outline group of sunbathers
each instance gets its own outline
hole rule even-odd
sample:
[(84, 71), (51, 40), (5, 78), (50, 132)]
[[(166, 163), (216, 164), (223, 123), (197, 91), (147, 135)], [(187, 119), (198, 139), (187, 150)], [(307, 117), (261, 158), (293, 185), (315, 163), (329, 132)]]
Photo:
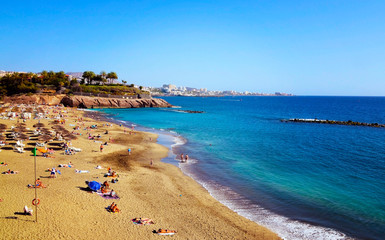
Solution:
[(88, 138), (90, 140), (100, 139), (101, 137), (101, 135), (99, 134), (96, 136), (92, 136), (91, 133), (89, 133)]
[(113, 172), (111, 168), (108, 168), (108, 173), (105, 174), (105, 177), (118, 177), (117, 173), (114, 171)]

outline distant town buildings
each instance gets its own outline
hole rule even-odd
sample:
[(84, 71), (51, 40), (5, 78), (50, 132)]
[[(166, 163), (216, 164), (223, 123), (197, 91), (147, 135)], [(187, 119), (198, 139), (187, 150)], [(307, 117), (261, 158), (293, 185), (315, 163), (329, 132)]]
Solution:
[(7, 74), (20, 73), (28, 73), (26, 72), (22, 72), (12, 71), (8, 71), (0, 70), (0, 77), (3, 77), (7, 75)]
[(165, 84), (161, 87), (143, 87), (143, 90), (148, 91), (154, 96), (293, 96), (293, 94), (283, 93), (278, 92), (272, 93), (259, 93), (246, 91), (244, 92), (239, 92), (231, 90), (225, 91), (218, 91), (214, 90), (214, 91), (207, 90), (207, 88), (203, 88), (197, 89), (199, 88), (183, 87), (185, 86), (178, 87), (172, 84)]

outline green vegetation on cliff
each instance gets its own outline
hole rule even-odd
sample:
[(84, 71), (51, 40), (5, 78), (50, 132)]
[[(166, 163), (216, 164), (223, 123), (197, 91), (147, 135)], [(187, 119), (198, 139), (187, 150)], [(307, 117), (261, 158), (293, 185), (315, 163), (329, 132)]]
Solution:
[(150, 94), (137, 88), (135, 88), (133, 84), (129, 85), (121, 84), (108, 84), (118, 78), (117, 74), (114, 72), (107, 73), (103, 71), (98, 75), (97, 75), (91, 71), (85, 71), (81, 79), (74, 79), (70, 76), (65, 74), (63, 71), (58, 72), (48, 71), (43, 71), (37, 74), (33, 73), (19, 73), (17, 72), (0, 77), (0, 96), (22, 94), (45, 93), (50, 94), (59, 93), (70, 94), (76, 92), (80, 92), (96, 94), (125, 95)]

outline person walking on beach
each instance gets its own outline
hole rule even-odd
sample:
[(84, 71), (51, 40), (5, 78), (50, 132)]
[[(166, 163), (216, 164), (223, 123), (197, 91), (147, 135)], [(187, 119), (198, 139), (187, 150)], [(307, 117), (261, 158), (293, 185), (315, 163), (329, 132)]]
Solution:
[(103, 150), (103, 144), (101, 144), (100, 147), (100, 152), (104, 151)]
[(128, 154), (131, 155), (131, 148), (128, 149)]

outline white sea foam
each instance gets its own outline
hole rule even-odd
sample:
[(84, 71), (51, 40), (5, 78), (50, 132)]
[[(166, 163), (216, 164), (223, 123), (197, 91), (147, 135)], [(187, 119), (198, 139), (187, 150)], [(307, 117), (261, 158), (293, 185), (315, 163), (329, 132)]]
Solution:
[(186, 139), (180, 136), (175, 136), (173, 139), (174, 144), (171, 145), (171, 147), (180, 146), (180, 145), (184, 145), (187, 141)]
[(191, 167), (191, 166), (199, 161), (195, 159), (190, 160), (186, 163), (180, 163), (179, 165), (182, 171), (187, 175), (191, 177), (209, 191), (212, 196), (220, 202), (238, 214), (251, 220), (275, 232), (282, 238), (286, 240), (301, 240), (305, 239), (318, 240), (332, 240), (353, 239), (340, 232), (333, 229), (317, 226), (287, 218), (287, 217), (276, 214), (254, 203), (237, 193), (233, 191), (229, 187), (223, 186), (212, 180), (204, 180), (195, 174)]

